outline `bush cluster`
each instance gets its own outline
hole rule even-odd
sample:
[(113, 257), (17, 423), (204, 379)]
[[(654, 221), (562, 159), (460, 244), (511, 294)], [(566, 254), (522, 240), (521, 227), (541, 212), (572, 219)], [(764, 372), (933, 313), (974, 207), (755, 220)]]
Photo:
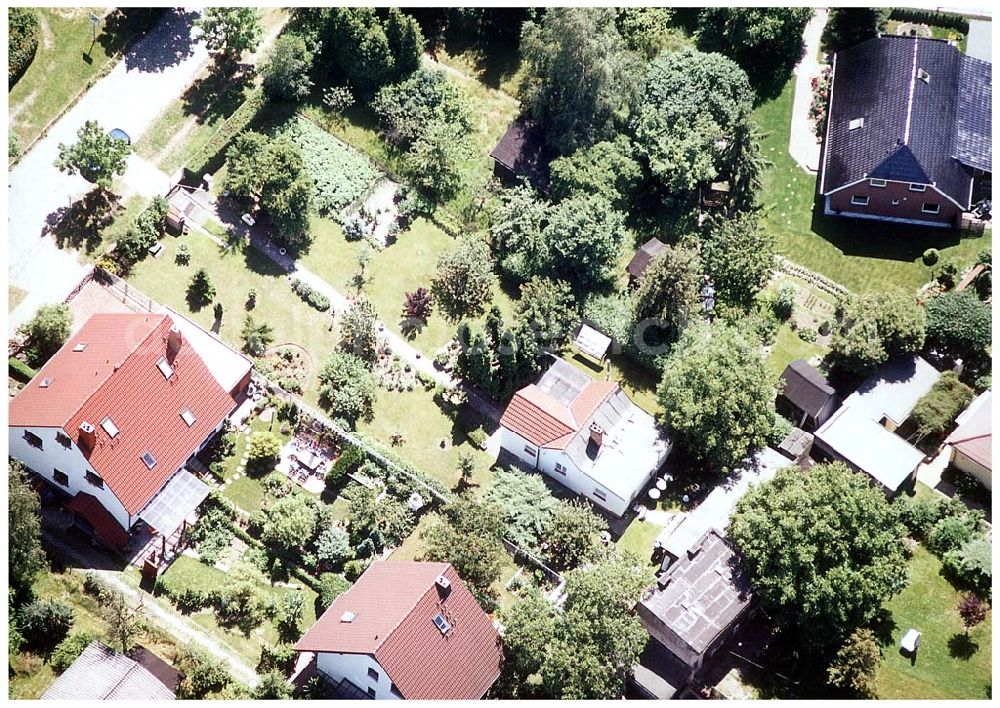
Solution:
[(268, 101), (262, 89), (256, 88), (251, 92), (242, 105), (233, 112), (220, 129), (216, 132), (205, 146), (188, 160), (186, 169), (199, 179), (203, 174), (214, 171), (221, 163), (220, 157), (223, 157), (230, 142), (238, 135), (243, 132)]
[(969, 29), (968, 19), (960, 15), (926, 10), (906, 8), (893, 8), (890, 14), (890, 19), (895, 21), (929, 25), (952, 29), (967, 35)]
[(291, 285), (294, 292), (302, 299), (316, 309), (322, 312), (330, 309), (330, 302), (327, 297), (307, 284), (297, 279), (293, 279)]
[(8, 54), (9, 60), (9, 87), (13, 86), (26, 70), (33, 60), (38, 44), (40, 31), (38, 18), (35, 10), (31, 8), (14, 8), (8, 10), (9, 31)]

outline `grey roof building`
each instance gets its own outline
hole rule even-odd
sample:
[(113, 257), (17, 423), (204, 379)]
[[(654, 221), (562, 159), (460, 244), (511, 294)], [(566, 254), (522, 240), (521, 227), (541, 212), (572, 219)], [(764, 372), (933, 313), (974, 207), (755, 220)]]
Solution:
[(666, 244), (655, 237), (653, 237), (643, 244), (635, 253), (626, 268), (626, 270), (632, 281), (638, 281), (642, 276), (653, 258), (665, 248)]
[(57, 678), (40, 697), (44, 700), (71, 700), (76, 701), (99, 700), (129, 700), (133, 701), (174, 700), (174, 693), (159, 678), (136, 661), (109, 648), (99, 642), (95, 641), (88, 645), (72, 665)]
[(747, 615), (752, 605), (752, 596), (748, 579), (740, 566), (738, 554), (720, 532), (713, 528), (708, 530), (694, 546), (671, 566), (645, 594), (636, 607), (640, 621), (654, 639), (688, 667), (693, 675)]
[(805, 430), (813, 430), (823, 424), (835, 410), (835, 392), (822, 374), (804, 360), (800, 359), (792, 362), (785, 368), (780, 378), (783, 384), (782, 392), (778, 397), (778, 406), (782, 413), (788, 413), (795, 425)]
[(547, 144), (541, 127), (533, 120), (522, 116), (511, 124), (490, 155), (494, 162), (494, 175), (506, 185), (511, 186), (517, 182), (517, 178), (524, 178), (537, 189), (546, 194), (549, 192), (549, 164), (555, 156)]

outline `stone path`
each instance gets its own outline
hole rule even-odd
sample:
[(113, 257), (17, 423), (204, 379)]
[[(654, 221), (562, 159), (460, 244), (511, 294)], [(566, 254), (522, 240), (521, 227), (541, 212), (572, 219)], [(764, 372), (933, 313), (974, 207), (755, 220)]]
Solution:
[(204, 43), (197, 39), (193, 21), (201, 10), (188, 9), (169, 12), (160, 23), (136, 44), (107, 76), (99, 81), (58, 121), (8, 175), (9, 282), (27, 291), (28, 295), (10, 314), (7, 333), (12, 334), (19, 325), (31, 318), (40, 305), (62, 301), (83, 276), (85, 268), (72, 249), (59, 249), (53, 238), (42, 233), (48, 217), (89, 191), (92, 186), (81, 177), (62, 174), (54, 166), (60, 143), (74, 143), (77, 130), (88, 120), (97, 120), (105, 129), (122, 128), (135, 142), (171, 102), (180, 95), (209, 57)]
[(804, 56), (794, 71), (796, 78), (795, 92), (790, 126), (789, 155), (807, 172), (816, 173), (819, 167), (820, 151), (821, 144), (814, 131), (813, 123), (809, 118), (809, 110), (812, 100), (811, 80), (820, 74), (822, 68), (817, 57), (821, 36), (828, 17), (827, 9), (818, 8), (804, 30)]

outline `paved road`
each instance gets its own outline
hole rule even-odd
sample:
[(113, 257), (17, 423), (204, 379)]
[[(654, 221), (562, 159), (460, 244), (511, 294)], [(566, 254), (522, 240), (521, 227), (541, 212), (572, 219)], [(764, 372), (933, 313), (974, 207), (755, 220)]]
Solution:
[(821, 66), (817, 58), (822, 33), (828, 18), (828, 10), (820, 8), (816, 10), (804, 31), (804, 56), (795, 69), (796, 82), (790, 130), (789, 154), (803, 169), (814, 174), (818, 171), (820, 155), (820, 142), (815, 135), (813, 124), (808, 115), (812, 99), (811, 79), (820, 74)]
[(171, 12), (125, 55), (108, 76), (98, 82), (50, 130), (20, 162), (9, 175), (9, 283), (28, 291), (24, 300), (11, 314), (8, 327), (9, 334), (31, 317), (39, 305), (62, 301), (83, 275), (84, 267), (73, 250), (58, 250), (53, 239), (42, 234), (48, 216), (86, 193), (91, 185), (80, 177), (64, 175), (53, 166), (60, 143), (73, 143), (77, 130), (88, 120), (97, 120), (106, 130), (115, 127), (125, 130), (135, 142), (170, 103), (184, 91), (208, 57), (204, 44), (195, 40), (193, 22), (199, 10), (187, 9)]

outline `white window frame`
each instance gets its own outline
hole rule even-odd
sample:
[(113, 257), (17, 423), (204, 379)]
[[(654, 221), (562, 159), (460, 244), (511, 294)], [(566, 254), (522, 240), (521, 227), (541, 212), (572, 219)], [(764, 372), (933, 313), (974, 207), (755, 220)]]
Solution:
[(110, 417), (107, 416), (102, 420), (101, 425), (102, 429), (107, 433), (109, 437), (113, 439), (119, 434), (119, 430)]
[(180, 416), (189, 428), (192, 427), (196, 423), (197, 419), (193, 413), (190, 408), (187, 407), (180, 412)]
[(851, 204), (854, 206), (868, 206), (870, 202), (870, 197), (867, 195), (852, 195), (851, 200)]
[(104, 489), (105, 484), (103, 479), (98, 475), (90, 470), (85, 470), (85, 478), (88, 483), (95, 487), (100, 489)]
[(848, 127), (849, 131), (853, 131), (864, 127), (865, 121), (864, 116), (859, 118), (851, 119)]
[(563, 476), (567, 476), (567, 468), (562, 464), (557, 462), (555, 465), (555, 471), (559, 474)]
[(529, 445), (524, 445), (524, 452), (528, 455), (533, 457), (537, 457), (537, 449)]
[[(53, 468), (53, 478), (56, 483), (62, 486), (69, 487), (69, 478), (68, 474), (57, 468)], [(62, 477), (65, 481), (59, 478)]]
[(602, 501), (607, 501), (607, 494), (602, 489), (596, 488), (593, 493), (596, 498)]
[[(924, 202), (921, 208), (921, 212), (927, 214), (935, 214), (935, 215), (940, 213), (940, 204), (936, 203)], [(933, 207), (932, 209), (927, 207)]]
[(887, 181), (883, 179), (872, 178), (869, 181), (870, 186), (878, 188), (885, 188), (887, 185)]
[(892, 204), (893, 206), (897, 206), (900, 205), (901, 201), (899, 198), (896, 198), (892, 199)]
[(909, 191), (914, 192), (926, 192), (926, 185), (917, 183), (909, 183)]

